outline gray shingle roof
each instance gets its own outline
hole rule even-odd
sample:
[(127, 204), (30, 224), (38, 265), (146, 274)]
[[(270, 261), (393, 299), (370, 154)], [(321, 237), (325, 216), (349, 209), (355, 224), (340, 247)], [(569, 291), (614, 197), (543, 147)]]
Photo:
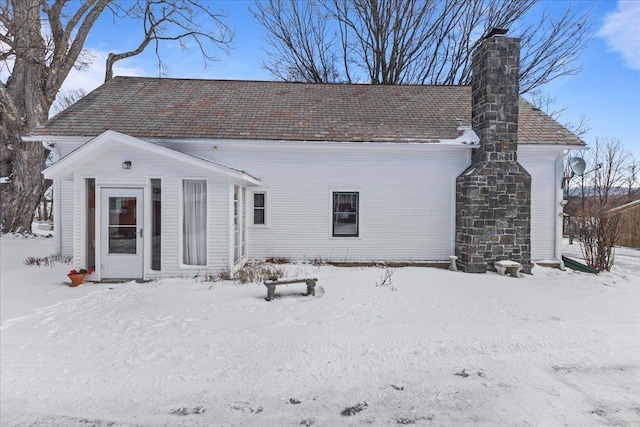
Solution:
[[(462, 134), (458, 127), (470, 124), (471, 108), (471, 91), (469, 86), (449, 86), (313, 84), (278, 82), (169, 79), (137, 77), (115, 77), (92, 92), (36, 130), (36, 135), (75, 136), (96, 136), (109, 129), (142, 138), (203, 138), (349, 142), (353, 141), (428, 142), (441, 139), (453, 139)], [(520, 143), (535, 143), (583, 145), (582, 141), (545, 114), (522, 100), (519, 131)]]

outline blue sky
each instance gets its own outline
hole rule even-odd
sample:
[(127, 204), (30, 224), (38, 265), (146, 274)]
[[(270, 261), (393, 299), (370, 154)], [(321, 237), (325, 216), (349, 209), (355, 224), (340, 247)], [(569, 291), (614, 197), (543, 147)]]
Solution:
[[(640, 161), (640, 31), (637, 26), (640, 21), (640, 0), (566, 1), (546, 0), (539, 3), (532, 12), (544, 9), (552, 11), (562, 9), (569, 3), (579, 10), (591, 9), (593, 37), (582, 58), (582, 71), (577, 75), (560, 77), (543, 88), (555, 100), (554, 108), (567, 108), (559, 122), (577, 122), (582, 114), (587, 117), (591, 129), (583, 138), (590, 145), (596, 137), (614, 137), (620, 139), (625, 147)], [(220, 51), (217, 55), (219, 60), (206, 68), (195, 50), (181, 51), (176, 45), (164, 45), (162, 49), (164, 59), (168, 66), (166, 75), (170, 77), (226, 79), (272, 80), (272, 76), (261, 68), (261, 60), (265, 57), (262, 30), (248, 10), (253, 1), (229, 0), (209, 0), (210, 8), (225, 11), (229, 25), (236, 34), (230, 54)], [(103, 19), (90, 35), (86, 45), (95, 55), (94, 64), (85, 72), (73, 72), (62, 90), (80, 88), (89, 92), (103, 82), (104, 59), (109, 51), (131, 49), (139, 42), (140, 30), (139, 25), (114, 25), (111, 19)], [(133, 75), (158, 76), (153, 52), (119, 62), (115, 68), (115, 75)]]

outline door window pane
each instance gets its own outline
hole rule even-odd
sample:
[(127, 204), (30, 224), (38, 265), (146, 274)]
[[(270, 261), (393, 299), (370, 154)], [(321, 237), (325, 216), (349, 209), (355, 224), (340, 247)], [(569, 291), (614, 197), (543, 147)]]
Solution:
[(110, 254), (136, 254), (137, 243), (136, 212), (136, 197), (109, 197), (109, 226), (108, 245)]
[(136, 236), (136, 231), (135, 227), (109, 227), (109, 254), (136, 254), (136, 247), (137, 243)]

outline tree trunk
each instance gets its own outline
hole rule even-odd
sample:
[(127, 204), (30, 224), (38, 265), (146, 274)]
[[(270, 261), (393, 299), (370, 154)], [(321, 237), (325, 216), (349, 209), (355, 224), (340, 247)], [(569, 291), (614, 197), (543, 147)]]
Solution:
[[(11, 178), (10, 183), (0, 184), (0, 227), (3, 232), (30, 232), (35, 210), (41, 198), (44, 181), (41, 171), (45, 168), (46, 149), (39, 143), (21, 141), (18, 131), (13, 133), (12, 137), (7, 141), (2, 141), (3, 149), (9, 155)], [(7, 146), (12, 147), (10, 150)]]
[(44, 179), (41, 173), (45, 166), (48, 151), (39, 143), (21, 141), (21, 135), (26, 135), (36, 127), (46, 121), (49, 109), (57, 91), (47, 91), (46, 45), (41, 33), (39, 0), (22, 0), (14, 3), (15, 46), (19, 46), (12, 71), (5, 85), (0, 88), (0, 160), (2, 176), (7, 182), (0, 184), (0, 232), (31, 232), (31, 225), (37, 205), (43, 195)]

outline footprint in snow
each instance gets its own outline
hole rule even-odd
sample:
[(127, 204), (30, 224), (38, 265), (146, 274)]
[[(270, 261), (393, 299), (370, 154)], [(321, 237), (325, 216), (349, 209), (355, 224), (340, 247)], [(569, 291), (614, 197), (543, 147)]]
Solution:
[[(454, 375), (459, 376), (465, 378), (469, 377), (471, 374), (465, 369), (462, 370), (462, 371), (454, 373)], [(485, 378), (485, 376), (484, 372), (480, 371), (478, 371), (477, 374), (478, 377)]]
[(263, 408), (259, 406), (251, 404), (252, 403), (246, 402), (234, 402), (231, 406), (232, 409), (246, 414), (258, 414), (262, 412)]
[(362, 411), (368, 407), (368, 402), (364, 401), (353, 406), (345, 408), (341, 413), (342, 416), (353, 416)]
[(300, 298), (298, 298), (298, 301), (303, 302), (308, 302), (313, 301), (324, 296), (325, 292), (324, 288), (321, 286), (317, 286), (316, 284), (315, 291), (315, 296), (307, 296), (305, 295)]
[(201, 406), (196, 406), (198, 407), (191, 408), (187, 408), (183, 407), (170, 411), (170, 414), (173, 415), (181, 416), (185, 416), (193, 414), (201, 414), (205, 412), (205, 408)]

